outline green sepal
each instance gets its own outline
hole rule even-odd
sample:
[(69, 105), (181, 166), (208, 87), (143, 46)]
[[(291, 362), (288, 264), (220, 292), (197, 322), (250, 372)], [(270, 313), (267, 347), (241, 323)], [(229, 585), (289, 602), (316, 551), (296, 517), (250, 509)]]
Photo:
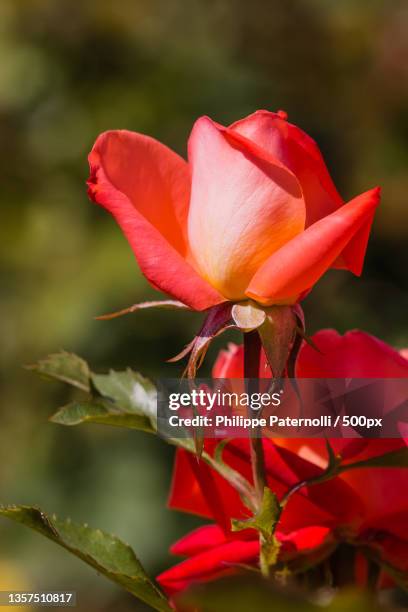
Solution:
[(265, 353), (274, 378), (280, 379), (286, 367), (295, 335), (297, 324), (295, 315), (291, 306), (273, 306), (266, 309), (266, 316), (264, 322), (258, 328), (258, 330)]

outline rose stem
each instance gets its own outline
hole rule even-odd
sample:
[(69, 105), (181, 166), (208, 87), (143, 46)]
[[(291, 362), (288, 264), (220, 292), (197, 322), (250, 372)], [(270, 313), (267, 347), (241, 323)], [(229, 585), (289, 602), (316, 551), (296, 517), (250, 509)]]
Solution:
[[(260, 362), (261, 350), (261, 341), (257, 330), (244, 333), (244, 378), (248, 379), (252, 379), (248, 386), (248, 393), (258, 392), (258, 383)], [(259, 429), (254, 431), (254, 435), (250, 437), (250, 452), (253, 478), (255, 488), (260, 505), (261, 504), (266, 483), (265, 474), (265, 463), (262, 439)]]

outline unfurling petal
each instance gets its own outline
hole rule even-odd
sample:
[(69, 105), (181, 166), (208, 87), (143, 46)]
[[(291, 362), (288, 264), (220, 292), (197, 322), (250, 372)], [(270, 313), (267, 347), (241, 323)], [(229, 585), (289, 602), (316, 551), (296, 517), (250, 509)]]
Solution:
[(148, 136), (122, 130), (103, 133), (97, 140), (89, 156), (91, 175), (88, 183), (90, 197), (112, 213), (128, 240), (143, 273), (152, 285), (197, 310), (201, 310), (223, 301), (221, 295), (200, 277), (188, 262), (188, 247), (186, 239), (186, 221), (190, 188), (189, 170), (185, 161), (165, 146)]
[[(251, 282), (246, 292), (247, 296), (263, 304), (294, 303), (300, 295), (314, 285), (329, 268), (334, 265), (359, 233), (366, 233), (372, 222), (375, 210), (379, 202), (380, 193), (378, 187), (362, 194), (326, 217), (315, 223), (287, 243), (269, 258), (257, 272)], [(366, 243), (363, 248), (359, 248), (354, 251), (358, 259), (350, 264), (352, 271), (360, 271), (364, 256)]]

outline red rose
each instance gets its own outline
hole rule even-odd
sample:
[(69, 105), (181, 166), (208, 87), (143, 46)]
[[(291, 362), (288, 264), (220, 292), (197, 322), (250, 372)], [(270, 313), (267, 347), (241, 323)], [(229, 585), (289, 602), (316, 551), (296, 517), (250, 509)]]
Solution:
[(188, 163), (164, 145), (148, 136), (123, 130), (107, 132), (99, 136), (89, 156), (91, 175), (88, 182), (90, 197), (112, 213), (129, 241), (142, 271), (152, 285), (197, 310), (203, 310), (227, 300), (237, 301), (251, 298), (263, 305), (296, 303), (329, 268), (347, 269), (357, 275), (361, 273), (370, 227), (379, 198), (379, 188), (362, 194), (345, 204), (335, 189), (316, 143), (299, 128), (287, 122), (285, 114), (260, 111), (226, 128), (203, 116), (195, 124), (188, 143)]
[[(300, 490), (291, 497), (282, 514), (277, 530), (277, 537), (282, 543), (280, 558), (301, 567), (303, 562), (322, 558), (333, 550), (336, 542), (345, 541), (375, 550), (383, 562), (402, 572), (408, 572), (408, 499), (406, 495), (408, 476), (407, 469), (366, 468), (348, 471), (329, 481)], [(259, 551), (258, 538), (254, 530), (231, 534), (231, 518), (246, 519), (248, 512), (236, 491), (213, 470), (184, 451), (178, 449), (170, 498), (170, 507), (209, 518), (215, 522), (193, 532), (172, 547), (172, 553), (184, 555), (187, 559), (159, 576), (158, 580), (167, 591), (172, 593), (185, 587), (193, 581), (207, 580), (235, 571), (234, 564), (257, 564)], [(375, 377), (406, 378), (408, 374), (408, 360), (386, 344), (364, 332), (353, 331), (341, 336), (333, 330), (322, 330), (312, 338), (322, 353), (305, 344), (300, 351), (296, 374), (301, 377)], [(314, 439), (263, 440), (268, 486), (280, 497), (295, 483), (315, 476), (326, 464), (325, 441)], [(401, 439), (340, 439), (330, 441), (334, 449), (342, 455), (344, 461), (357, 461), (398, 449), (406, 443)], [(223, 378), (243, 377), (243, 347), (230, 344), (228, 351), (221, 351), (213, 370), (213, 376)], [(235, 440), (226, 445), (223, 457), (225, 462), (251, 481), (251, 471), (248, 440)], [(259, 375), (268, 376), (266, 361), (263, 356)], [(206, 450), (211, 453), (218, 441), (206, 440)], [(360, 562), (357, 568), (360, 579), (362, 574)]]

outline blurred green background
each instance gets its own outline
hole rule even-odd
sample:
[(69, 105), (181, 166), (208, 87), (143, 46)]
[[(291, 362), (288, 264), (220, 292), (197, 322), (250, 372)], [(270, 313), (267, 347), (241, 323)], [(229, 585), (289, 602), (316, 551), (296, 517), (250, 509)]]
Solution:
[[(408, 345), (408, 332), (404, 325), (408, 304), (406, 289), (408, 205), (408, 5), (405, 1), (367, 0), (171, 0), (0, 0), (0, 96), (1, 256), (0, 317), (1, 359), (0, 502), (37, 504), (46, 510), (111, 531), (131, 543), (152, 575), (169, 566), (168, 545), (198, 522), (165, 509), (173, 451), (146, 435), (93, 426), (64, 429), (46, 422), (55, 408), (69, 399), (64, 387), (38, 380), (21, 366), (61, 348), (80, 353), (99, 370), (130, 365), (150, 376), (178, 376), (182, 367), (164, 362), (192, 338), (201, 316), (192, 314), (145, 312), (109, 322), (97, 322), (92, 317), (155, 295), (137, 269), (130, 249), (112, 219), (86, 198), (87, 155), (97, 135), (105, 129), (124, 128), (149, 133), (184, 155), (192, 121), (204, 113), (227, 124), (259, 108), (287, 110), (290, 119), (317, 139), (341, 194), (347, 199), (378, 184), (383, 186), (383, 199), (371, 237), (363, 279), (332, 271), (304, 302), (310, 333), (328, 325), (341, 331), (358, 326), (399, 347)], [(77, 589), (81, 611), (144, 609), (74, 558), (27, 530), (2, 521), (0, 525), (0, 588)], [(213, 350), (203, 370), (209, 371)]]

